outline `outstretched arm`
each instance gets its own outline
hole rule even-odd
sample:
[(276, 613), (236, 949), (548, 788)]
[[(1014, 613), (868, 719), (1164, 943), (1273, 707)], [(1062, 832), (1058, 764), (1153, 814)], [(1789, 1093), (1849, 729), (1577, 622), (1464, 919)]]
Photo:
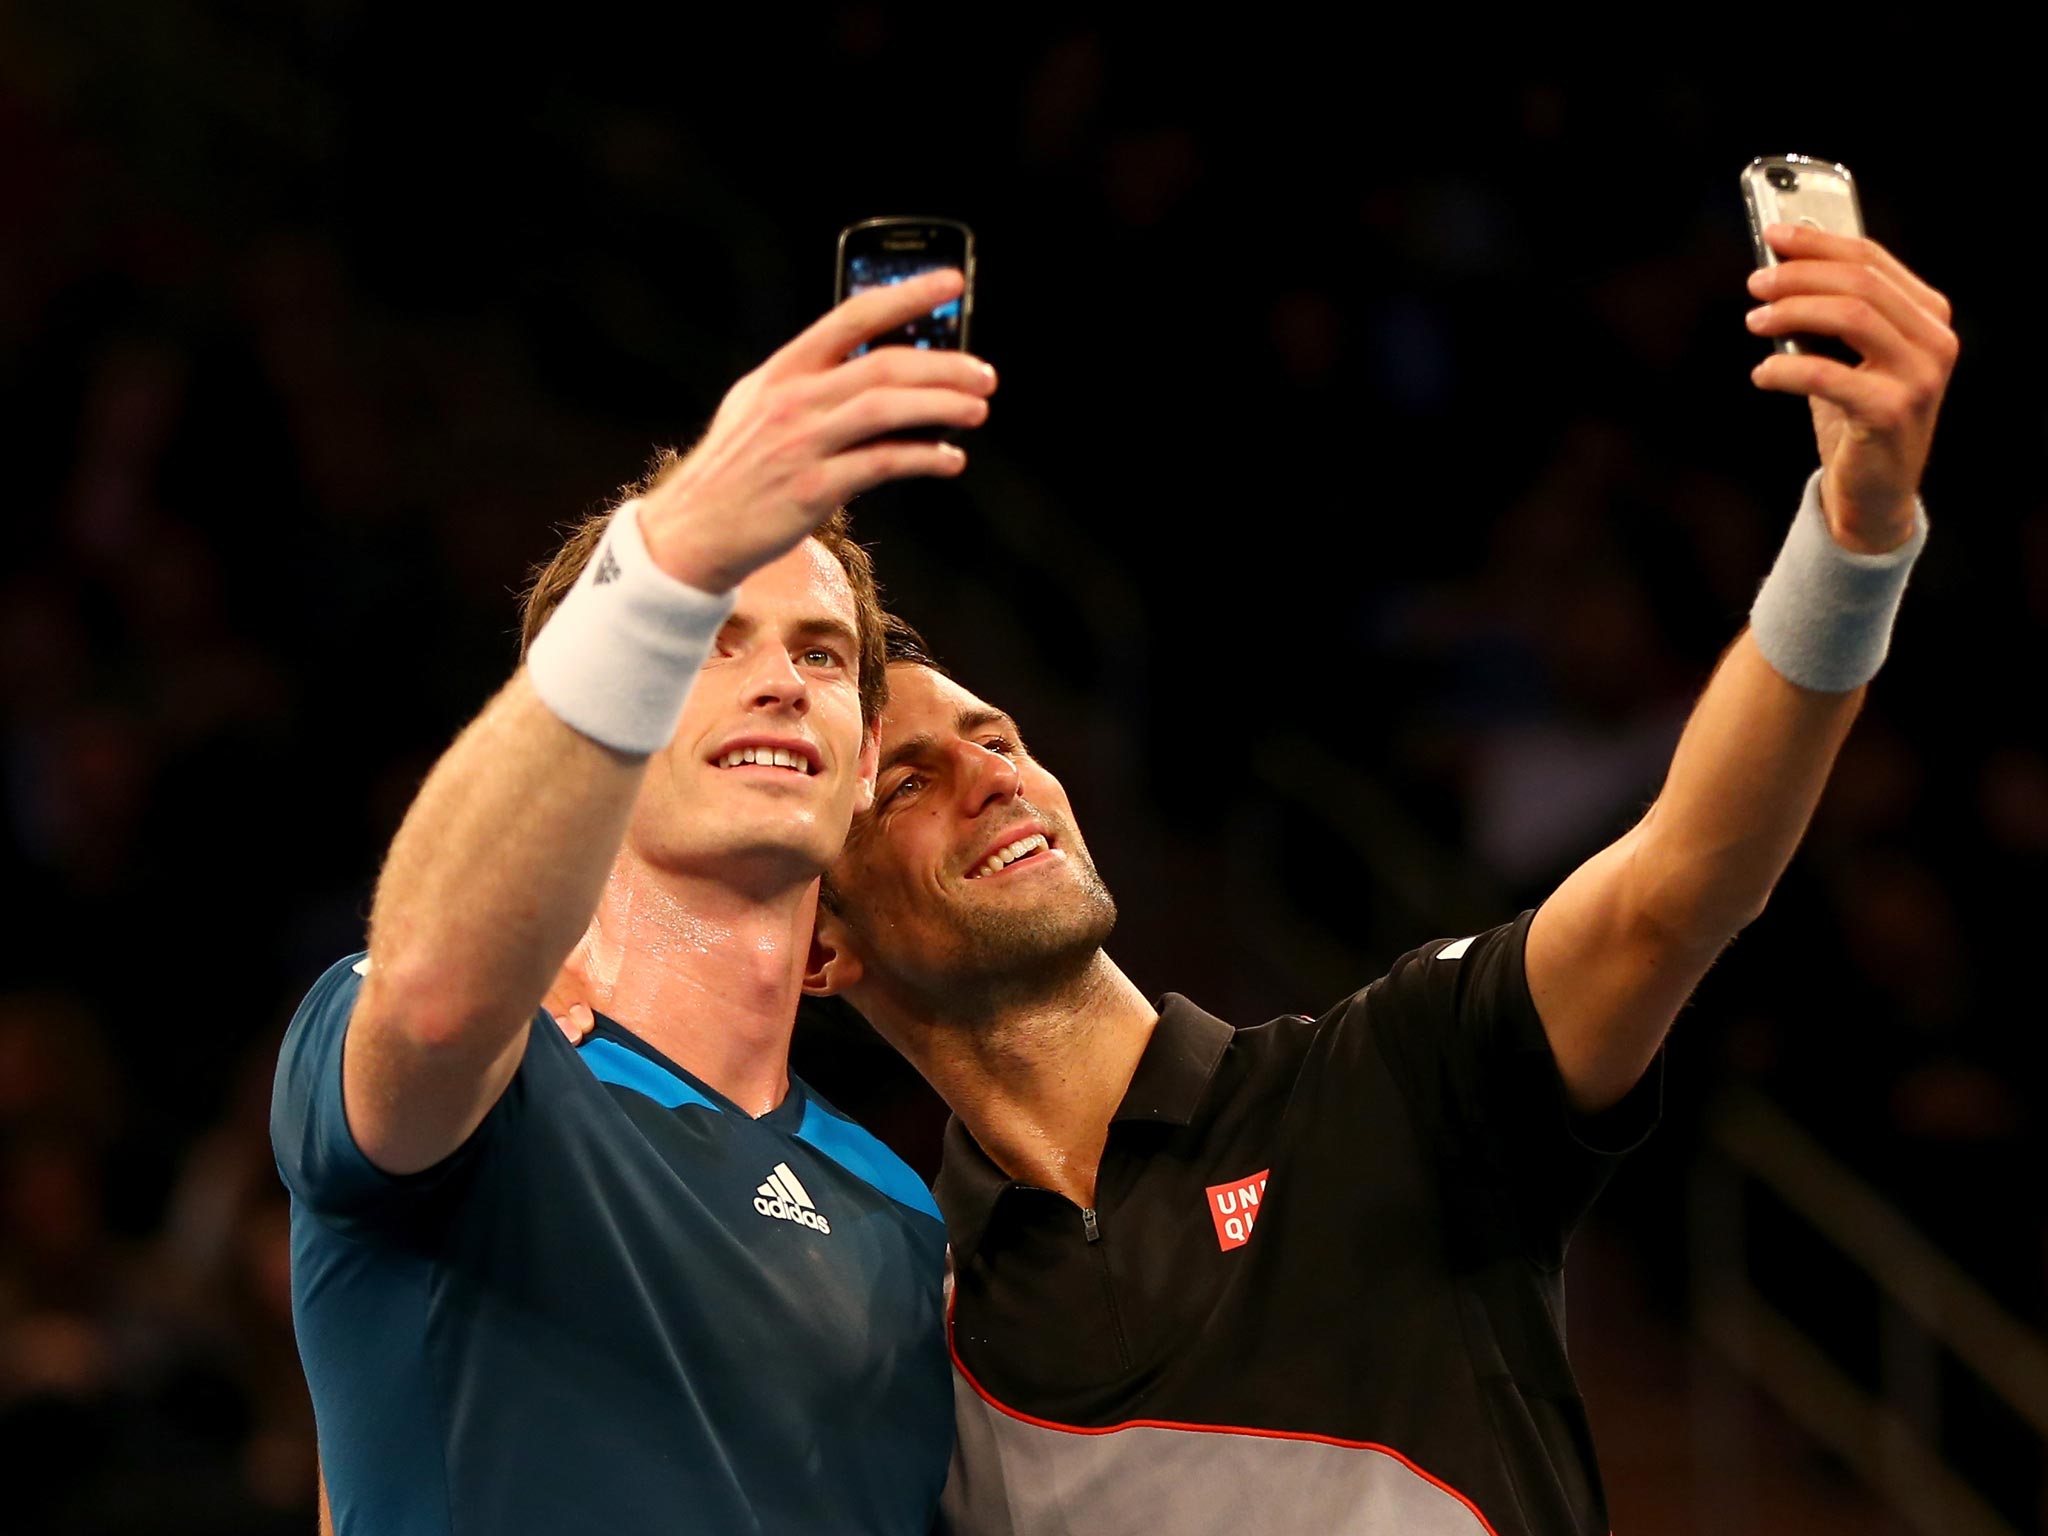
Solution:
[[(1616, 1103), (1648, 1068), (1672, 1020), (1717, 954), (1762, 908), (1798, 845), (1864, 693), (1830, 676), (1825, 652), (1855, 626), (1826, 610), (1830, 592), (1791, 577), (1789, 544), (1752, 624), (1729, 648), (1687, 723), (1663, 789), (1635, 828), (1576, 870), (1540, 908), (1529, 930), (1526, 963), (1531, 992), (1574, 1107), (1591, 1113)], [(1777, 225), (1766, 233), (1783, 262), (1751, 274), (1750, 291), (1767, 302), (1748, 317), (1755, 334), (1818, 333), (1845, 339), (1864, 359), (1859, 367), (1808, 354), (1772, 354), (1752, 374), (1758, 387), (1808, 396), (1822, 462), (1819, 495), (1830, 547), (1824, 557), (1851, 571), (1872, 571), (1915, 536), (1918, 486), (1957, 347), (1947, 301), (1874, 242)]]
[[(461, 1145), (503, 1091), (523, 1055), (528, 1020), (591, 917), (622, 840), (654, 743), (623, 750), (563, 723), (563, 703), (523, 667), (434, 767), (394, 839), (379, 881), (370, 922), (370, 966), (349, 1024), (343, 1060), (343, 1101), (355, 1141), (376, 1166), (396, 1175), (427, 1168)], [(994, 372), (967, 355), (888, 346), (849, 361), (852, 349), (958, 294), (958, 272), (936, 272), (847, 300), (732, 388), (702, 442), (637, 503), (637, 526), (657, 604), (670, 601), (696, 661), (725, 609), (722, 594), (808, 537), (842, 502), (887, 479), (958, 473), (965, 457), (953, 444), (874, 439), (909, 426), (975, 426), (985, 417)], [(623, 530), (613, 528), (606, 552), (618, 557)]]

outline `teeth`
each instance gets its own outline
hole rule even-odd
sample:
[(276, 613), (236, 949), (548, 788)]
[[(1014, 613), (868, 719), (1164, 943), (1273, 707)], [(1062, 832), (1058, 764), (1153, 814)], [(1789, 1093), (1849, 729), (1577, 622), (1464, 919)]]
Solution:
[(1031, 853), (1050, 848), (1048, 839), (1040, 834), (1032, 834), (1000, 849), (984, 861), (974, 873), (978, 877), (993, 874)]
[(749, 764), (753, 764), (791, 769), (810, 775), (815, 771), (806, 757), (783, 749), (746, 747), (730, 751), (717, 761), (717, 767), (728, 768)]

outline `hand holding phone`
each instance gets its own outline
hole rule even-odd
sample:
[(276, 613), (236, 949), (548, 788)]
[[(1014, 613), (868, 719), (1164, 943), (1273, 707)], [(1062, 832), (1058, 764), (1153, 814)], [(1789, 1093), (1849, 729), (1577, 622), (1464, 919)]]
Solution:
[(697, 447), (674, 463), (641, 499), (640, 526), (650, 553), (662, 570), (707, 592), (724, 591), (803, 540), (841, 505), (875, 485), (903, 478), (956, 475), (965, 465), (965, 453), (953, 443), (898, 440), (891, 433), (931, 426), (966, 428), (984, 421), (997, 378), (985, 362), (956, 352), (882, 347), (862, 356), (869, 344), (942, 309), (961, 293), (958, 274), (937, 270), (880, 290), (857, 295), (829, 312), (731, 387)]
[[(859, 346), (852, 355), (858, 357), (880, 347), (905, 346), (926, 350), (965, 352), (974, 298), (974, 242), (971, 230), (959, 221), (934, 218), (885, 217), (866, 220), (843, 229), (839, 237), (835, 302), (842, 302), (875, 288), (892, 286), (941, 268), (961, 271), (964, 285), (960, 295), (903, 326)], [(955, 434), (935, 427), (907, 429), (890, 435), (890, 440), (908, 442), (951, 442)]]
[(1913, 531), (1916, 496), (1941, 403), (1959, 351), (1948, 300), (1889, 251), (1863, 235), (1853, 185), (1844, 168), (1794, 155), (1755, 160), (1742, 177), (1760, 262), (1747, 284), (1760, 305), (1746, 316), (1751, 333), (1773, 339), (1776, 349), (1751, 371), (1759, 388), (1807, 397), (1823, 466), (1822, 502), (1834, 537), (1846, 548), (1871, 554), (1899, 546)]
[[(1776, 266), (1780, 258), (1765, 239), (1763, 231), (1774, 223), (1798, 226), (1850, 237), (1863, 237), (1864, 228), (1853, 177), (1846, 166), (1801, 155), (1759, 156), (1742, 172), (1742, 184), (1754, 250), (1759, 267)], [(1809, 333), (1776, 336), (1773, 347), (1780, 353), (1825, 355), (1853, 367), (1862, 360), (1841, 340)]]

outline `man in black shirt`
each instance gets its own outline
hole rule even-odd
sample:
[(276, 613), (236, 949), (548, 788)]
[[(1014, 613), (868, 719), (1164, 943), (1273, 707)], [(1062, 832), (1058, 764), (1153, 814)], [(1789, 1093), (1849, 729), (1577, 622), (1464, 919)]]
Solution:
[(1154, 1008), (1101, 949), (1116, 915), (1057, 780), (1024, 749), (1011, 719), (899, 645), (875, 799), (831, 874), (807, 989), (843, 993), (914, 1062), (956, 1110), (937, 1191), (950, 1231), (955, 1282), (951, 1321), (960, 1438), (945, 1508), (954, 1529), (980, 1533), (1210, 1531), (1605, 1533), (1609, 1525), (1584, 1413), (1565, 1355), (1561, 1266), (1566, 1237), (1616, 1161), (1656, 1119), (1658, 1050), (1671, 1020), (1719, 950), (1759, 912), (1795, 848), (1887, 642), (1905, 572), (1925, 535), (1916, 490), (1956, 348), (1944, 299), (1874, 243), (1779, 226), (1766, 233), (1783, 262), (1751, 276), (1753, 333), (1836, 335), (1865, 358), (1860, 368), (1802, 352), (1769, 356), (1753, 381), (1810, 398), (1822, 460), (1783, 553), (1690, 719), (1659, 798), (1637, 826), (1579, 868), (1538, 910), (1488, 932), (1411, 951), (1383, 978), (1323, 1014), (1237, 1030), (1173, 994)]

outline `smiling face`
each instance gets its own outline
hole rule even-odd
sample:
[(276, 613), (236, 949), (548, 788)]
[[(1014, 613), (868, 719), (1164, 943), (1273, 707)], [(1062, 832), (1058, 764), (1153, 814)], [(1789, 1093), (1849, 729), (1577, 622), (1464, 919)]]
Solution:
[(1115, 906), (1081, 839), (1062, 786), (1024, 747), (1013, 719), (926, 666), (891, 666), (874, 809), (859, 819), (829, 876), (835, 915), (862, 973), (848, 993), (859, 1006), (864, 993), (881, 987), (905, 1000), (982, 999), (1049, 988), (1084, 967), (1099, 951), (1115, 922)]
[(696, 680), (670, 746), (649, 767), (627, 838), (634, 851), (658, 868), (711, 873), (765, 887), (810, 880), (838, 853), (853, 815), (870, 802), (874, 738), (861, 725), (855, 600), (843, 567), (814, 540), (809, 540), (741, 583), (735, 605)]

